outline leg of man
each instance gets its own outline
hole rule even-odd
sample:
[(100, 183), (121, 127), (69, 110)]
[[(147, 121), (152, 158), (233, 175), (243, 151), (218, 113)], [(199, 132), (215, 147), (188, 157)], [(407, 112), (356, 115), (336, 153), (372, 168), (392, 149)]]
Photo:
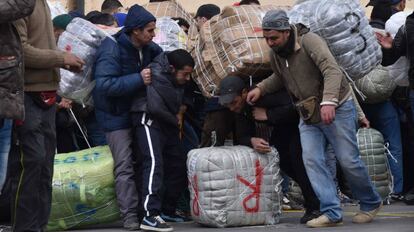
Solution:
[(401, 134), (399, 117), (397, 112), (390, 100), (377, 104), (365, 104), (363, 108), (372, 127), (378, 130), (383, 134), (385, 142), (389, 145), (389, 150), (393, 157), (388, 156), (390, 166), (394, 181), (393, 192), (397, 194), (401, 194), (403, 190), (403, 158), (402, 149)]
[(13, 227), (14, 231), (40, 231), (47, 221), (50, 213), (51, 189), (51, 177), (53, 174), (53, 166), (50, 166), (54, 158), (56, 141), (54, 128), (56, 107), (53, 106), (48, 109), (41, 108), (34, 102), (30, 96), (25, 95), (25, 111), (26, 118), (23, 125), (17, 127), (17, 132), (19, 147), (14, 148), (10, 160), (11, 164), (12, 192), (12, 213)]
[[(222, 109), (216, 111), (208, 112), (205, 118), (202, 134), (201, 141), (201, 147), (218, 146), (223, 146), (227, 135), (232, 132), (233, 118), (233, 113), (226, 109)], [(212, 133), (215, 132), (215, 141), (212, 141)]]
[(141, 117), (140, 124), (136, 126), (135, 131), (137, 140), (136, 142), (141, 155), (142, 167), (142, 199), (144, 208), (146, 213), (145, 217), (160, 215), (161, 207), (161, 201), (160, 192), (162, 187), (163, 173), (163, 161), (162, 152), (164, 148), (162, 134), (159, 128), (153, 125), (153, 121), (148, 117), (145, 112), (137, 117)]
[(356, 130), (357, 122), (356, 118), (357, 116), (355, 106), (352, 100), (349, 100), (336, 109), (336, 114), (334, 122), (329, 125), (322, 125), (320, 126), (329, 142), (332, 146), (335, 152), (338, 161), (342, 169), (346, 179), (349, 183), (354, 197), (360, 201), (360, 207), (361, 211), (368, 212), (373, 210), (379, 207), (382, 201), (372, 184), (365, 165), (360, 157), (357, 143)]
[(187, 172), (186, 165), (187, 155), (180, 147), (180, 142), (178, 138), (178, 133), (170, 133), (175, 130), (171, 128), (171, 132), (167, 132), (165, 137), (168, 138), (164, 151), (164, 174), (165, 172), (164, 181), (165, 192), (164, 194), (162, 204), (162, 211), (164, 215), (170, 216), (174, 216), (176, 210), (177, 202), (187, 186), (186, 187), (187, 181)]
[(299, 127), (300, 131), (300, 135), (303, 152), (303, 159), (304, 165), (314, 191), (320, 202), (320, 209), (321, 213), (328, 217), (331, 222), (338, 222), (342, 220), (342, 209), (341, 209), (336, 187), (333, 177), (326, 164), (326, 160), (325, 153), (327, 141), (323, 132), (319, 127), (319, 125), (307, 125), (301, 120)]
[(6, 180), (8, 161), (11, 143), (11, 138), (12, 120), (10, 119), (4, 119), (3, 122), (2, 126), (0, 130), (0, 196), (5, 180)]
[(138, 194), (135, 179), (136, 178), (133, 161), (132, 140), (132, 129), (125, 129), (123, 130), (119, 130), (106, 133), (106, 139), (110, 147), (114, 160), (115, 188), (116, 191), (118, 204), (123, 217), (124, 223), (128, 221), (138, 223), (137, 211), (138, 209)]

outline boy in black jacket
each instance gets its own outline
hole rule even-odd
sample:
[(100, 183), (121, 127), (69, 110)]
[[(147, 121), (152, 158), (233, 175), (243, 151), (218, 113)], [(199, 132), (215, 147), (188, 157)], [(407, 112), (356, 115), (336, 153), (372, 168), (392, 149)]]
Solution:
[[(298, 183), (302, 190), (305, 200), (305, 205), (306, 210), (305, 214), (300, 221), (303, 224), (310, 220), (320, 216), (319, 207), (319, 201), (313, 190), (305, 170), (302, 157), (302, 151), (300, 143), (300, 138), (298, 126), (299, 122), (299, 117), (293, 104), (286, 90), (282, 90), (278, 92), (264, 96), (252, 108), (246, 101), (248, 90), (247, 86), (240, 77), (234, 76), (230, 76), (223, 79), (220, 84), (220, 92), (219, 103), (227, 107), (231, 111), (236, 113), (235, 118), (235, 144), (248, 146), (253, 148), (260, 153), (266, 153), (270, 152), (270, 146), (275, 146), (279, 153), (281, 170)], [(257, 122), (266, 123), (273, 128), (269, 142), (264, 136), (260, 135), (260, 128), (257, 127)]]
[[(166, 224), (160, 216), (161, 212), (167, 215), (174, 215), (176, 203), (182, 191), (186, 186), (186, 154), (180, 150), (179, 142), (179, 127), (177, 115), (182, 104), (184, 85), (189, 79), (194, 67), (194, 61), (190, 54), (184, 50), (180, 49), (167, 53), (161, 53), (148, 67), (151, 71), (152, 83), (146, 87), (146, 96), (135, 98), (131, 109), (135, 135), (135, 142), (139, 153), (141, 157), (139, 162), (142, 166), (142, 201), (146, 214), (141, 224), (141, 229), (148, 231), (172, 231), (172, 227)], [(160, 193), (162, 185), (165, 187), (165, 193), (162, 200)]]

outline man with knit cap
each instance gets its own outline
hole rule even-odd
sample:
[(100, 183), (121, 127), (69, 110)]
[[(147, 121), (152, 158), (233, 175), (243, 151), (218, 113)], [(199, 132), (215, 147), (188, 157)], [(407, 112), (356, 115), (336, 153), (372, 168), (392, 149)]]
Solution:
[(155, 35), (156, 19), (152, 14), (139, 5), (133, 5), (129, 11), (125, 21), (124, 28), (118, 33), (114, 35), (115, 41), (110, 38), (105, 39), (98, 50), (94, 74), (94, 78), (96, 82), (96, 86), (93, 92), (97, 121), (103, 128), (114, 159), (115, 184), (118, 203), (124, 222), (124, 227), (129, 230), (139, 230), (139, 218), (143, 216), (138, 212), (139, 204), (139, 198), (135, 181), (137, 179), (134, 170), (134, 161), (132, 146), (133, 139), (130, 115), (130, 111), (132, 100), (135, 95), (145, 95), (146, 85), (151, 84), (151, 74), (150, 70), (144, 68), (158, 55), (162, 52), (162, 49), (151, 40)]
[(74, 18), (68, 14), (57, 15), (53, 20), (52, 19), (53, 23), (54, 33), (56, 41), (57, 43), (58, 41), (60, 36), (66, 29), (66, 28), (72, 20)]
[(74, 71), (80, 71), (84, 63), (81, 59), (69, 53), (56, 50), (56, 45), (50, 11), (46, 0), (37, 0), (32, 14), (15, 22), (16, 29), (20, 35), (23, 48), (24, 60), (24, 93), (25, 119), (16, 123), (17, 146), (14, 146), (10, 157), (12, 185), (12, 198), (13, 231), (43, 231), (47, 225), (51, 207), (53, 166), (56, 147), (55, 117), (56, 113), (56, 92), (59, 82), (59, 68), (64, 68)]
[(320, 227), (337, 226), (342, 224), (342, 211), (335, 184), (326, 164), (325, 151), (327, 143), (331, 144), (345, 176), (349, 183), (355, 198), (360, 201), (360, 210), (353, 218), (353, 223), (367, 223), (372, 221), (382, 206), (382, 202), (380, 197), (373, 187), (364, 164), (361, 159), (359, 154), (356, 135), (357, 117), (351, 90), (347, 81), (324, 40), (301, 25), (290, 25), (286, 12), (279, 10), (271, 10), (265, 15), (262, 24), (264, 38), (271, 49), (270, 56), (273, 75), (264, 80), (248, 93), (247, 101), (253, 104), (264, 95), (278, 90), (285, 86), (295, 103), (301, 118), (299, 127), (305, 168), (315, 192), (320, 201), (320, 210), (323, 215), (306, 223), (308, 227)]

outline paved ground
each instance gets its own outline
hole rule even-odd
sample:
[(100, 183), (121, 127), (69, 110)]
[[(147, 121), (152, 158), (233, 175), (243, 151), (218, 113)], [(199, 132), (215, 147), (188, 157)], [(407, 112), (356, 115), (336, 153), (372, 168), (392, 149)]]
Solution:
[[(407, 206), (403, 203), (393, 204), (394, 205), (385, 206), (373, 223), (362, 225), (356, 225), (351, 222), (353, 212), (356, 212), (358, 208), (354, 206), (349, 206), (344, 208), (345, 212), (344, 225), (340, 227), (319, 229), (309, 229), (302, 225), (298, 224), (299, 219), (303, 213), (299, 211), (288, 211), (283, 213), (280, 224), (273, 226), (260, 226), (220, 229), (203, 227), (193, 222), (189, 223), (173, 224), (175, 231), (202, 232), (260, 232), (268, 232), (266, 231), (278, 232), (309, 231), (314, 232), (318, 231), (329, 232), (414, 232), (414, 206)], [(122, 231), (120, 222), (109, 225), (104, 225), (97, 227), (85, 229), (80, 232), (93, 232), (102, 231), (109, 232)]]

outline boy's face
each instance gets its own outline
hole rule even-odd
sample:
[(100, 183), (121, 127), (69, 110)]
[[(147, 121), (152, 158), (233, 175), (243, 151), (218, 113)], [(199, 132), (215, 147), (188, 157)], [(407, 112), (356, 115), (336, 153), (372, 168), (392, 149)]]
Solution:
[(193, 73), (193, 68), (190, 66), (184, 66), (184, 68), (179, 70), (175, 70), (175, 74), (176, 80), (179, 85), (183, 85), (187, 83), (190, 80), (191, 76), (192, 71)]

